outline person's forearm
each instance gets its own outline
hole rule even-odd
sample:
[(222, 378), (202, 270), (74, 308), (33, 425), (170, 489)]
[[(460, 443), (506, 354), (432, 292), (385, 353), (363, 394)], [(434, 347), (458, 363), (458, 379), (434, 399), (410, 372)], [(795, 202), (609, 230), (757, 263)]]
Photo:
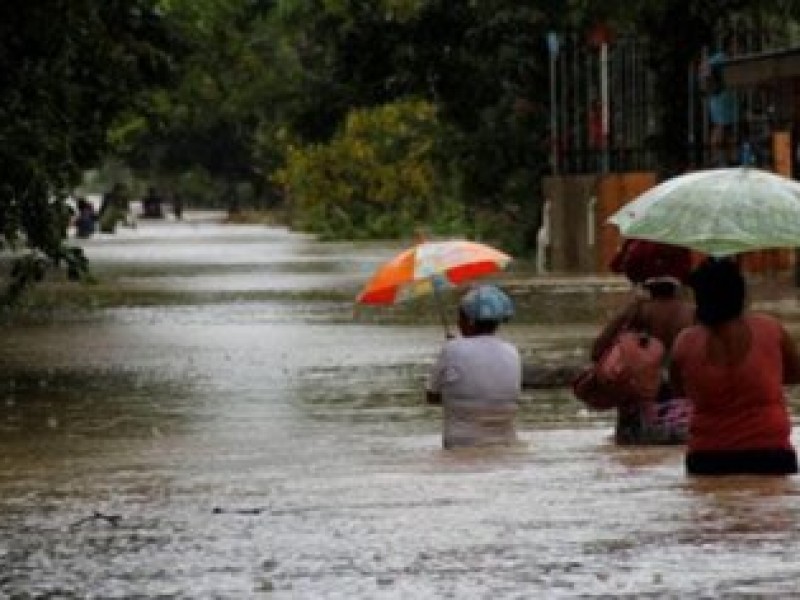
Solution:
[(627, 316), (619, 315), (608, 323), (597, 337), (591, 347), (590, 356), (591, 360), (597, 361), (609, 347), (612, 343), (621, 329), (623, 324), (626, 320)]

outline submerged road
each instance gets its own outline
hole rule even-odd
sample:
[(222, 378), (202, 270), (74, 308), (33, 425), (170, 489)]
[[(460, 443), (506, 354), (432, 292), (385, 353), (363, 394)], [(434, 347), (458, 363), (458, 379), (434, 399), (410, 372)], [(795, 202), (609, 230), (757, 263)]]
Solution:
[[(683, 475), (682, 447), (618, 448), (609, 443), (610, 417), (585, 412), (564, 387), (525, 390), (520, 422), (523, 445), (512, 450), (444, 452), (440, 447), (438, 411), (422, 404), (422, 383), (443, 335), (427, 304), (384, 310), (354, 310), (351, 297), (377, 264), (398, 249), (394, 244), (326, 244), (279, 228), (221, 225), (215, 215), (194, 213), (186, 221), (151, 222), (83, 242), (99, 280), (93, 287), (49, 285), (40, 306), (0, 325), (0, 512), (0, 598), (351, 598), (793, 597), (800, 579), (799, 480), (737, 477), (694, 481)], [(619, 302), (619, 283), (564, 280), (516, 288), (521, 316), (503, 331), (532, 365), (579, 364), (603, 314)], [(762, 300), (791, 313), (797, 300), (766, 294)], [(523, 265), (507, 277), (511, 288), (531, 280)]]

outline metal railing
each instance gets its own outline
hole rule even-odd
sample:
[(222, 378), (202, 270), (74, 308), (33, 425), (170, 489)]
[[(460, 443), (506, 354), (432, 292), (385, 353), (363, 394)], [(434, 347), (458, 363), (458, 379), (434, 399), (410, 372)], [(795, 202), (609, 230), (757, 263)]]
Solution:
[[(655, 96), (655, 74), (649, 66), (649, 48), (636, 36), (619, 36), (611, 43), (588, 43), (576, 33), (548, 38), (551, 66), (550, 96), (551, 100), (550, 139), (551, 172), (555, 174), (576, 174), (646, 170), (658, 170), (657, 157), (651, 141), (659, 132), (657, 100)], [(718, 147), (712, 147), (707, 105), (699, 80), (699, 68), (706, 52), (696, 64), (688, 65), (686, 82), (676, 82), (675, 94), (684, 93), (688, 96), (687, 133), (687, 155), (694, 168), (741, 163), (741, 146), (747, 141), (758, 164), (771, 165), (770, 132), (775, 129), (774, 101), (770, 97), (770, 89), (736, 90), (738, 114), (722, 161)], [(791, 25), (780, 22), (764, 23), (742, 17), (730, 19), (725, 32), (720, 32), (717, 42), (720, 46), (724, 35), (732, 37), (732, 56), (740, 56), (785, 47), (794, 41)]]

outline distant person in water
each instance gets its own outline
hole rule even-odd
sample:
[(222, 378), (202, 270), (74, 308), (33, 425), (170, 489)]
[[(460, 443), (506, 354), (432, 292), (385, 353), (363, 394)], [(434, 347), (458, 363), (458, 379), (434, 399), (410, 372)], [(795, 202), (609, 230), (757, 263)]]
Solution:
[(142, 216), (146, 218), (164, 218), (163, 205), (163, 200), (156, 190), (156, 188), (151, 186), (142, 200)]
[(495, 335), (500, 325), (514, 314), (512, 300), (495, 285), (481, 285), (468, 291), (460, 300), (458, 312), (458, 325), (461, 335), (445, 343), (430, 374), (427, 386), (427, 402), (434, 404), (441, 404), (443, 408), (443, 447), (448, 448), (513, 444), (517, 439), (514, 423), (521, 391), (522, 365), (517, 347)]
[(172, 196), (172, 210), (174, 215), (177, 220), (181, 220), (183, 215), (184, 206), (184, 202), (182, 197), (179, 192), (174, 192)]
[(97, 215), (92, 204), (83, 197), (77, 198), (77, 213), (75, 217), (75, 228), (76, 236), (80, 238), (87, 238), (92, 236), (96, 232)]
[(127, 193), (125, 186), (120, 183), (116, 183), (111, 190), (103, 195), (98, 217), (100, 231), (106, 233), (114, 233), (117, 224), (124, 221), (129, 212), (129, 205)]
[(790, 440), (792, 426), (783, 388), (785, 384), (800, 384), (800, 360), (793, 340), (776, 318), (745, 310), (746, 283), (735, 260), (707, 259), (691, 274), (688, 282), (695, 295), (697, 325), (687, 328), (678, 335), (673, 347), (671, 377), (673, 388), (690, 399), (694, 408), (690, 420), (686, 469), (692, 475), (759, 474), (790, 474), (798, 471), (796, 452)]

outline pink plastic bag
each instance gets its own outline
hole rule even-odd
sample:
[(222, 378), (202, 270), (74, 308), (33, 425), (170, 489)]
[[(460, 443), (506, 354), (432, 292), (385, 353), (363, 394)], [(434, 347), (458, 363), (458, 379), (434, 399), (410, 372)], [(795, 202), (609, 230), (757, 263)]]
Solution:
[(657, 396), (661, 381), (661, 369), (665, 350), (661, 340), (642, 332), (630, 331), (622, 331), (597, 362), (597, 379), (603, 386), (615, 390), (619, 403), (640, 403), (652, 401)]
[(591, 408), (598, 410), (606, 410), (623, 405), (648, 403), (655, 400), (661, 383), (661, 367), (665, 351), (662, 343), (656, 338), (644, 333), (632, 331), (623, 331), (597, 361), (583, 369), (572, 381), (573, 394)]

